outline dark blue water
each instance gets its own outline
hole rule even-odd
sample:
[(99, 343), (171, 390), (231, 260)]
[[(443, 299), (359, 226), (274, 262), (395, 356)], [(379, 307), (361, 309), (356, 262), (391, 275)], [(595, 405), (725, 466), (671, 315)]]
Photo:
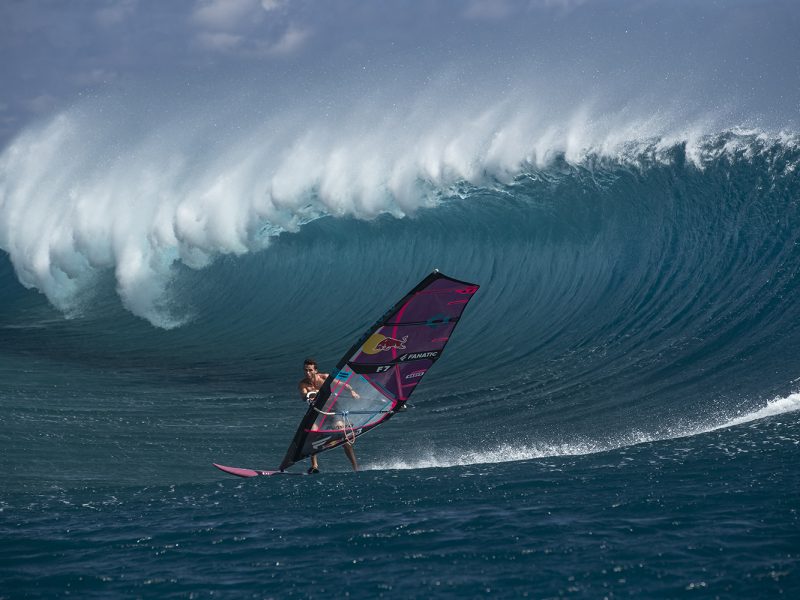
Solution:
[[(435, 203), (404, 218), (323, 217), (277, 237), (267, 249), (220, 256), (204, 269), (174, 263), (159, 310), (184, 324), (166, 329), (141, 316), (119, 273), (99, 268), (91, 286), (64, 313), (21, 282), (19, 254), (3, 254), (0, 269), (0, 597), (478, 597), (768, 597), (800, 594), (800, 462), (800, 190), (798, 145), (794, 138), (722, 133), (705, 140), (700, 158), (683, 143), (573, 161), (557, 156), (545, 167), (528, 166), (509, 180), (459, 184), (437, 190)], [(283, 455), (305, 408), (296, 393), (303, 358), (311, 354), (328, 370), (370, 323), (432, 269), (482, 285), (443, 356), (412, 398), (410, 409), (355, 444), (364, 471), (352, 473), (341, 450), (321, 455), (321, 476), (238, 480), (213, 469), (210, 462), (273, 469)], [(70, 278), (53, 277), (66, 290)]]

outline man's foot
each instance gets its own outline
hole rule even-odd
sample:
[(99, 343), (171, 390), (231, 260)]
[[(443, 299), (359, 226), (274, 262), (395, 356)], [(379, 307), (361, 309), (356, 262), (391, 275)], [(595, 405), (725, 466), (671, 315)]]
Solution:
[(318, 468), (314, 467), (310, 467), (307, 471), (308, 474), (317, 474), (320, 472)]

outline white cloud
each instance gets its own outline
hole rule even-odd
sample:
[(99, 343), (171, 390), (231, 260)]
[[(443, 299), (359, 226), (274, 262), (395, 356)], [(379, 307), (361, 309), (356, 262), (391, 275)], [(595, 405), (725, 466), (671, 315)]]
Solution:
[(269, 53), (276, 54), (289, 54), (298, 50), (306, 41), (310, 36), (310, 30), (300, 28), (293, 26), (289, 26), (279, 40), (272, 45)]
[(191, 18), (199, 30), (196, 39), (200, 45), (209, 50), (220, 52), (235, 53), (241, 56), (261, 56), (290, 54), (303, 45), (309, 34), (307, 30), (290, 26), (280, 35), (281, 28), (267, 27), (268, 32), (264, 32), (263, 25), (268, 12), (276, 11), (285, 5), (285, 0), (196, 0)]
[(192, 17), (195, 22), (208, 29), (228, 31), (233, 30), (263, 15), (263, 8), (259, 0), (199, 0), (193, 12)]
[(261, 5), (264, 10), (267, 11), (275, 10), (280, 8), (286, 4), (286, 0), (261, 0)]

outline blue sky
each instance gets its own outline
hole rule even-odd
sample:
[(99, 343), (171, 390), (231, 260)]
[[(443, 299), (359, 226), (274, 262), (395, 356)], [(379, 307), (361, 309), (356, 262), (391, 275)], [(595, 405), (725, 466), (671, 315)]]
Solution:
[(237, 96), (251, 92), (288, 95), (325, 94), (334, 101), (351, 102), (351, 94), (396, 93), (399, 100), (423, 92), (432, 80), (448, 80), (463, 96), (494, 98), (526, 87), (540, 95), (602, 94), (610, 98), (661, 97), (665, 103), (688, 101), (728, 107), (743, 119), (767, 120), (771, 126), (796, 126), (800, 94), (800, 3), (789, 1), (687, 1), (495, 0), (433, 1), (277, 0), (65, 1), (3, 1), (0, 12), (0, 146), (31, 122), (62, 110), (88, 96), (149, 92), (152, 97), (187, 84), (201, 94)]

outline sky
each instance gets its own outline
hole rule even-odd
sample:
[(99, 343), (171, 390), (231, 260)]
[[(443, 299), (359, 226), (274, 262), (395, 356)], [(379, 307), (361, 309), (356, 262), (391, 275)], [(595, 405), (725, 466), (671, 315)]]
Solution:
[(62, 111), (88, 97), (132, 94), (156, 103), (161, 94), (173, 98), (187, 86), (196, 94), (234, 97), (249, 93), (294, 97), (312, 94), (345, 103), (369, 94), (396, 95), (399, 103), (438, 85), (452, 86), (466, 101), (500, 97), (524, 90), (537, 96), (639, 98), (661, 98), (663, 104), (686, 102), (704, 103), (706, 110), (731, 110), (742, 120), (766, 120), (771, 127), (797, 126), (800, 103), (800, 3), (789, 0), (664, 1), (540, 0), (420, 0), (416, 1), (296, 0), (3, 0), (0, 11), (0, 149), (30, 123)]

